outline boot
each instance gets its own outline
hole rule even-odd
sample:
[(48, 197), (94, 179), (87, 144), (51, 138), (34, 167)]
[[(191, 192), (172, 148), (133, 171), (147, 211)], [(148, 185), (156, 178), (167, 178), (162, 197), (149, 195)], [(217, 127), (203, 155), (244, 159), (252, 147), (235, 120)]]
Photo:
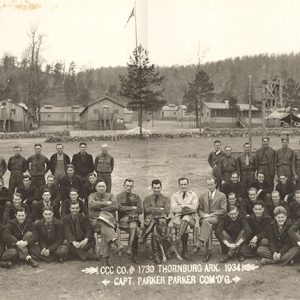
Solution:
[(183, 234), (181, 241), (182, 239), (182, 258), (183, 258), (188, 261), (191, 261), (191, 257), (188, 251), (188, 233), (184, 233), (186, 234)]
[(113, 242), (115, 245), (118, 252), (121, 252), (122, 251), (124, 247), (122, 243), (121, 243), (117, 238), (113, 240)]
[(33, 268), (38, 268), (38, 266), (39, 266), (37, 262), (30, 257), (27, 261)]
[(262, 258), (260, 262), (261, 265), (276, 264), (277, 262), (275, 260), (266, 258)]
[(180, 244), (180, 242), (182, 238), (185, 233), (188, 226), (188, 221), (184, 220), (183, 219), (180, 225), (179, 231), (177, 235), (177, 238), (175, 240), (176, 245), (179, 246)]
[(139, 264), (138, 249), (138, 241), (137, 236), (133, 243), (132, 250), (133, 250), (132, 253), (132, 262), (136, 264)]
[(136, 237), (136, 234), (137, 228), (130, 228), (129, 238), (128, 247), (126, 252), (130, 257), (132, 254), (132, 249), (134, 241)]
[(11, 261), (3, 262), (5, 261), (0, 261), (0, 267), (7, 268), (8, 269), (12, 266), (12, 262)]
[(153, 220), (151, 220), (151, 221), (146, 229), (140, 238), (139, 241), (140, 244), (144, 244), (146, 242), (147, 238), (151, 232), (152, 232), (155, 225), (155, 221)]

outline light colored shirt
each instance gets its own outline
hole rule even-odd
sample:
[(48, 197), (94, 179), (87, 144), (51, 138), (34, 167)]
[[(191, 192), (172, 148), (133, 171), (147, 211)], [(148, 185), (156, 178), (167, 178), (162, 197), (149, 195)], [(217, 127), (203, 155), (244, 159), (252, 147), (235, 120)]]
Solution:
[(183, 207), (188, 207), (196, 211), (197, 210), (199, 201), (197, 196), (195, 192), (191, 191), (187, 191), (186, 194), (185, 198), (183, 200), (183, 192), (181, 191), (179, 191), (172, 195), (170, 202), (171, 200), (171, 207), (170, 212), (176, 215), (177, 215), (181, 213)]

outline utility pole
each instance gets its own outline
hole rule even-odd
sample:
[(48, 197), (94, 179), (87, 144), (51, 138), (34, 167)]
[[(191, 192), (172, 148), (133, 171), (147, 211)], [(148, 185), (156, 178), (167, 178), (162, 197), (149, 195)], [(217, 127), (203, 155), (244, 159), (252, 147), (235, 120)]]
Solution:
[(252, 75), (249, 75), (249, 89), (248, 93), (249, 101), (249, 125), (249, 141), (251, 150), (252, 152), (252, 96), (251, 92), (252, 86)]

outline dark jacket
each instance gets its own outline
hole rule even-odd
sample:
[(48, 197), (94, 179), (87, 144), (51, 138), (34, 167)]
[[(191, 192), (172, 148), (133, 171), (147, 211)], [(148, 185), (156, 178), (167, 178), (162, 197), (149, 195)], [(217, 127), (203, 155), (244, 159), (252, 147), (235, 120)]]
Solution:
[[(142, 213), (142, 205), (140, 197), (136, 194), (134, 193), (120, 192), (122, 193), (118, 194), (116, 198), (118, 202), (119, 219), (120, 219), (128, 215), (138, 215)], [(132, 210), (132, 206), (136, 206), (138, 208), (134, 210)]]
[[(49, 163), (50, 170), (53, 175), (55, 174), (55, 170), (57, 162), (57, 153), (56, 153), (52, 155), (50, 159), (50, 165)], [(63, 153), (63, 159), (65, 168), (67, 164), (70, 164), (70, 158), (67, 154)]]
[(35, 229), (31, 220), (27, 219), (25, 221), (23, 224), (18, 224), (20, 223), (16, 220), (18, 219), (14, 219), (10, 221), (9, 221), (6, 227), (8, 233), (5, 242), (8, 247), (9, 248), (14, 247), (16, 243), (17, 242), (23, 239), (24, 236), (26, 232), (32, 232), (32, 234), (31, 238), (27, 239), (28, 243), (28, 245), (31, 245), (35, 243), (36, 234)]
[(208, 162), (211, 168), (212, 168), (219, 165), (220, 160), (225, 156), (225, 153), (221, 150), (217, 155), (215, 151), (213, 151), (211, 152), (208, 157)]
[(63, 222), (65, 238), (70, 244), (74, 241), (80, 242), (87, 237), (90, 242), (93, 238), (93, 231), (88, 217), (83, 215), (79, 213), (78, 216), (78, 224), (75, 223), (77, 222), (73, 219), (71, 214), (67, 215), (63, 218)]
[(84, 178), (90, 173), (94, 171), (94, 166), (93, 159), (92, 155), (87, 153), (83, 154), (79, 153), (73, 155), (72, 162), (72, 163), (75, 167), (75, 173), (80, 176)]
[[(39, 201), (33, 205), (32, 206), (32, 221), (34, 222), (37, 220), (41, 220), (43, 217), (43, 209), (45, 206), (45, 205), (42, 199), (41, 201)], [(59, 213), (59, 208), (58, 204), (52, 201), (51, 200), (51, 205), (53, 209), (55, 218), (60, 218)]]
[(299, 233), (300, 229), (300, 220), (299, 220), (291, 226), (288, 232), (290, 238), (294, 243), (298, 243), (300, 241), (300, 237)]
[(84, 183), (83, 188), (83, 197), (85, 200), (87, 204), (88, 202), (88, 198), (90, 194), (96, 192), (96, 190), (95, 185), (93, 185), (88, 181)]
[(10, 201), (10, 198), (8, 189), (5, 187), (3, 187), (0, 191), (0, 206), (4, 206), (7, 201)]
[(265, 201), (266, 212), (269, 214), (272, 219), (274, 219), (274, 210), (277, 206), (281, 206), (285, 208), (287, 212), (288, 217), (290, 217), (290, 210), (288, 204), (286, 202), (280, 201), (278, 205), (275, 205), (272, 199), (267, 199), (269, 200)]
[(0, 157), (0, 177), (2, 178), (6, 172), (7, 170), (7, 166), (6, 162), (4, 158)]
[(41, 154), (40, 155), (34, 154), (27, 159), (28, 167), (28, 171), (31, 176), (43, 176), (48, 172), (49, 168), (49, 163), (50, 165), (49, 159), (45, 156)]
[(9, 237), (9, 233), (6, 228), (3, 224), (0, 224), (0, 249), (5, 249), (6, 241), (7, 241)]
[(273, 148), (269, 147), (267, 149), (261, 148), (256, 151), (256, 170), (260, 170), (260, 166), (267, 166), (269, 171), (270, 176), (274, 176), (275, 174), (275, 166), (276, 156), (276, 152)]
[(258, 197), (260, 200), (264, 201), (265, 199), (266, 194), (271, 194), (272, 190), (272, 187), (268, 181), (266, 180), (265, 179), (263, 183), (261, 183), (256, 180), (252, 187), (254, 187), (258, 190), (262, 189), (262, 190)]
[(294, 222), (294, 223), (300, 219), (300, 204), (296, 201), (295, 200), (293, 201), (289, 204), (290, 219), (291, 217), (292, 222)]
[(80, 176), (74, 174), (71, 180), (67, 175), (62, 178), (59, 183), (59, 188), (62, 202), (63, 202), (68, 198), (69, 198), (70, 189), (72, 188), (76, 188), (79, 192), (80, 197), (82, 197), (83, 187), (82, 180)]
[(293, 245), (289, 235), (288, 233), (290, 228), (291, 228), (292, 224), (288, 218), (285, 223), (281, 232), (278, 231), (278, 227), (276, 221), (274, 221), (268, 226), (267, 231), (267, 236), (269, 243), (269, 248), (272, 253), (277, 252), (283, 254), (287, 252)]
[(249, 215), (251, 215), (253, 212), (254, 203), (247, 197), (245, 198), (243, 198), (240, 204), (240, 212), (246, 216)]
[[(4, 209), (3, 216), (2, 221), (3, 219), (3, 224), (6, 224), (11, 220), (15, 219), (15, 215), (17, 211), (17, 210), (13, 203), (10, 203), (6, 205)], [(21, 203), (21, 207), (24, 208), (27, 216), (27, 219), (30, 219), (31, 217), (31, 215), (29, 207), (26, 203)]]
[(223, 230), (224, 231), (235, 241), (242, 230), (244, 230), (243, 237), (244, 241), (250, 240), (249, 239), (251, 235), (251, 230), (244, 216), (239, 215), (237, 219), (238, 220), (233, 221), (228, 215), (225, 215), (218, 223), (215, 233), (217, 238), (221, 241), (222, 241), (226, 240), (223, 234)]
[(235, 193), (236, 197), (239, 198), (244, 198), (245, 196), (245, 188), (244, 188), (242, 183), (240, 182), (235, 183), (235, 184), (230, 181), (222, 185), (222, 186), (220, 189), (221, 193), (222, 191), (228, 198), (228, 194), (232, 192)]
[(280, 182), (276, 185), (276, 189), (279, 193), (280, 195), (280, 199), (283, 200), (284, 200), (285, 196), (288, 195), (288, 200), (292, 201), (292, 198), (294, 194), (295, 190), (296, 189), (294, 183), (288, 180), (285, 186)]
[(52, 253), (57, 250), (57, 248), (61, 245), (62, 245), (64, 238), (64, 233), (63, 226), (61, 222), (55, 218), (53, 218), (53, 221), (49, 229), (46, 228), (45, 221), (44, 219), (40, 220), (34, 224), (34, 225), (36, 232), (36, 238), (42, 250), (44, 248), (49, 249), (50, 253)]
[(26, 171), (28, 167), (28, 164), (26, 159), (22, 156), (11, 156), (8, 161), (8, 170), (12, 173), (16, 172), (21, 173), (27, 172)]
[(251, 230), (252, 234), (250, 239), (252, 239), (255, 235), (258, 239), (258, 241), (259, 241), (267, 236), (267, 231), (266, 231), (268, 227), (271, 224), (272, 220), (272, 219), (265, 211), (261, 219), (257, 219), (253, 212), (249, 217), (246, 218), (246, 219), (249, 226)]
[(26, 202), (29, 206), (30, 207), (33, 200), (39, 201), (40, 199), (39, 191), (38, 188), (31, 184), (29, 188), (27, 189), (26, 190), (24, 186), (22, 187), (17, 189), (17, 192), (22, 194), (22, 198), (24, 202), (26, 199)]
[(40, 190), (40, 194), (39, 194), (40, 196), (38, 200), (42, 199), (42, 194), (44, 190), (45, 189), (46, 189), (50, 190), (51, 194), (51, 201), (53, 201), (55, 203), (59, 204), (59, 203), (61, 199), (59, 189), (56, 185), (48, 186), (47, 184), (43, 186), (42, 186)]

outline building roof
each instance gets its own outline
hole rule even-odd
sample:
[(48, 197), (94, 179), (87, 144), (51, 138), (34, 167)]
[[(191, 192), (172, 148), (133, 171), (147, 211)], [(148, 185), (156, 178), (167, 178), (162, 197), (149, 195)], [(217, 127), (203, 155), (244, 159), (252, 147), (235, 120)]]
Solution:
[(106, 97), (99, 99), (91, 104), (90, 104), (83, 109), (80, 113), (79, 115), (81, 115), (90, 107), (105, 100), (108, 100), (122, 107), (123, 108), (125, 108), (125, 106), (110, 98)]
[(162, 107), (162, 110), (165, 111), (177, 111), (178, 107), (177, 105), (173, 104), (168, 104), (170, 105), (166, 105)]
[(71, 106), (58, 106), (48, 105), (44, 105), (40, 110), (41, 113), (68, 113), (72, 112), (81, 113), (84, 109), (84, 107), (81, 107), (77, 105)]
[[(227, 103), (217, 102), (204, 102), (204, 103), (208, 108), (213, 109), (228, 109), (228, 105)], [(247, 104), (241, 103), (237, 103), (238, 107), (239, 105), (240, 110), (246, 111), (249, 110), (249, 105)], [(258, 108), (253, 105), (252, 106), (252, 111), (258, 111)]]
[(18, 106), (22, 108), (27, 112), (28, 110), (27, 106), (25, 105), (27, 104), (21, 103), (13, 103), (11, 99), (4, 99), (0, 101), (1, 102), (5, 102), (3, 101), (8, 102), (14, 105)]

